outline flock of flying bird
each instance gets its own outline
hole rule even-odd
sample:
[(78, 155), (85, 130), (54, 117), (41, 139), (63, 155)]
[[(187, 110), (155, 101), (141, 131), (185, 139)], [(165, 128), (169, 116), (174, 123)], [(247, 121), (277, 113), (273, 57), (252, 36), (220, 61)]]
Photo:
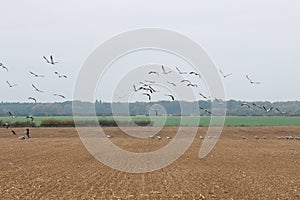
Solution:
[[(135, 92), (142, 91), (142, 95), (147, 96), (148, 100), (152, 100), (152, 94), (158, 91), (154, 87), (155, 81), (147, 80), (143, 82), (139, 82), (140, 86), (133, 85), (133, 91)], [(271, 107), (269, 108), (263, 105), (258, 105), (255, 103), (242, 103), (241, 106), (249, 108), (254, 107), (268, 113), (274, 110), (281, 114), (285, 114), (278, 108)], [(148, 76), (155, 75), (158, 77), (169, 74), (173, 72), (172, 70), (167, 71), (166, 69), (162, 64), (160, 72), (156, 71), (149, 71)], [(176, 68), (177, 73), (181, 75), (193, 76), (197, 77), (201, 80), (201, 74), (197, 72), (193, 71), (187, 72), (181, 71), (177, 66)], [(185, 84), (187, 88), (188, 87), (197, 88), (199, 84), (193, 83), (191, 79), (184, 78), (186, 79), (180, 80), (181, 84)], [(54, 60), (53, 56), (51, 54), (50, 57), (43, 56), (43, 58), (48, 64), (53, 65), (57, 64), (58, 62)], [(44, 75), (35, 73), (29, 70), (29, 74), (36, 78), (41, 78), (45, 77)], [(220, 74), (224, 79), (232, 76), (232, 73), (226, 74), (221, 70), (219, 70)], [(64, 78), (64, 79), (68, 78), (67, 75), (62, 74), (56, 71), (53, 73), (59, 78)], [(246, 77), (250, 84), (259, 84), (262, 82), (254, 81), (247, 74)], [(43, 93), (44, 91), (40, 89), (35, 84), (31, 84), (32, 88), (39, 93)], [(199, 95), (206, 100), (210, 100), (210, 96), (205, 95), (199, 91)], [(0, 62), (0, 67), (8, 72), (10, 70), (4, 64)], [(203, 107), (199, 106), (200, 109), (209, 114), (213, 114), (211, 111)], [(169, 100), (175, 101), (175, 96), (172, 94), (164, 94), (171, 99)], [(178, 86), (174, 82), (170, 81), (165, 81), (169, 85), (174, 87)], [(17, 84), (13, 84), (6, 80), (7, 85), (11, 88), (17, 86)], [(33, 96), (29, 96), (28, 99), (34, 101), (34, 103), (37, 103), (37, 99)], [(63, 99), (67, 98), (64, 95), (55, 93), (54, 96), (60, 97)], [(25, 117), (33, 122), (34, 118), (31, 114)], [(17, 118), (10, 110), (8, 113), (11, 118)], [(219, 99), (215, 97), (213, 101), (220, 103), (224, 100)], [(159, 115), (158, 110), (153, 108), (152, 111), (155, 111), (155, 115)], [(6, 123), (2, 126), (9, 128), (9, 124)], [(14, 135), (16, 135), (15, 131), (11, 130)], [(29, 129), (28, 131), (28, 139), (29, 137)], [(162, 138), (157, 138), (160, 139)], [(169, 139), (171, 138), (166, 138)]]
[[(51, 65), (54, 65), (58, 63), (59, 62), (55, 61), (52, 55), (50, 55), (49, 59), (45, 56), (43, 56), (43, 58), (46, 62), (47, 63)], [(41, 78), (45, 77), (44, 75), (35, 73), (30, 70), (29, 73), (31, 75), (36, 78)], [(62, 78), (66, 79), (69, 77), (56, 71), (54, 73), (58, 78)], [(35, 84), (31, 84), (32, 88), (37, 92), (40, 93), (44, 93), (44, 91), (38, 88)], [(9, 68), (7, 66), (0, 62), (0, 67), (7, 72), (9, 72)], [(13, 88), (17, 86), (17, 84), (13, 84), (8, 81), (6, 81), (7, 84), (9, 88)], [(34, 101), (34, 103), (37, 103), (38, 102), (36, 97), (30, 96), (29, 95), (28, 99)], [(65, 95), (55, 93), (53, 96), (57, 96), (63, 99), (67, 98), (65, 96)], [(27, 114), (26, 119), (30, 119), (32, 123), (34, 121), (34, 117), (32, 115), (28, 115)], [(12, 118), (17, 118), (13, 113), (12, 111), (8, 111), (8, 115)], [(3, 126), (4, 127), (7, 129), (11, 128), (9, 123), (4, 123)], [(30, 138), (29, 131), (29, 129), (26, 129), (26, 134), (27, 138)], [(26, 137), (22, 135), (18, 137), (20, 140), (24, 140)], [(17, 134), (14, 130), (10, 130), (13, 135), (17, 135)]]
[[(58, 62), (54, 60), (54, 58), (51, 54), (49, 58), (49, 59), (45, 56), (43, 56), (43, 58), (46, 62), (47, 63), (53, 65), (57, 64)], [(31, 75), (36, 78), (41, 78), (45, 77), (44, 75), (35, 73), (34, 72), (30, 70), (29, 73)], [(67, 79), (68, 77), (67, 75), (59, 73), (60, 72), (55, 71), (54, 73), (58, 78), (62, 78)], [(31, 84), (32, 87), (36, 92), (43, 93), (45, 92), (35, 85), (36, 84)], [(17, 86), (19, 84), (12, 84), (11, 82), (7, 81), (6, 82), (8, 86), (8, 87), (12, 88)], [(0, 67), (8, 72), (9, 70), (7, 66), (6, 66), (2, 63), (0, 63)], [(67, 98), (65, 96), (65, 95), (55, 93), (54, 96), (57, 96), (63, 99)], [(27, 98), (30, 100), (32, 100), (36, 103), (37, 103), (37, 99), (34, 97), (31, 96)]]
[[(153, 81), (145, 80), (144, 82), (140, 81), (138, 86), (137, 87), (134, 83), (133, 87), (133, 91), (135, 92), (142, 91), (142, 95), (147, 96), (149, 101), (152, 100), (152, 94), (158, 91), (154, 88), (153, 84), (155, 84), (155, 81)], [(268, 113), (272, 111), (273, 110), (281, 114), (285, 114), (286, 113), (282, 111), (278, 108), (270, 107), (271, 108), (266, 108), (266, 106), (262, 105), (257, 105), (256, 103), (252, 103), (251, 105), (247, 103), (242, 103), (241, 106), (243, 107), (247, 106), (250, 110), (253, 105), (256, 108), (260, 109)], [(167, 71), (163, 65), (161, 67), (161, 71), (154, 71), (152, 70), (148, 72), (148, 75), (155, 75), (159, 77), (161, 75), (165, 75), (169, 74), (173, 72), (172, 70)], [(178, 74), (182, 75), (186, 75), (195, 76), (201, 78), (201, 74), (198, 73), (193, 71), (189, 72), (185, 72), (181, 71), (177, 66), (176, 70)], [(182, 84), (186, 84), (187, 87), (191, 87), (196, 88), (198, 87), (198, 83), (194, 83), (189, 79), (184, 78), (186, 79), (184, 79), (180, 81)], [(251, 85), (261, 84), (261, 82), (252, 80), (249, 75), (246, 74), (246, 78), (249, 82)], [(221, 75), (224, 79), (229, 77), (232, 76), (232, 73), (225, 74), (222, 70), (219, 70), (219, 71)], [(199, 94), (202, 98), (206, 100), (210, 100), (211, 97), (203, 94), (204, 93), (199, 92)], [(209, 110), (199, 105), (199, 109), (209, 114), (213, 113)], [(166, 81), (167, 84), (171, 86), (175, 87), (177, 86), (175, 82), (170, 81)], [(175, 100), (175, 96), (172, 94), (165, 94), (165, 96), (167, 96), (173, 101)], [(218, 103), (222, 103), (223, 100), (215, 97), (213, 100)], [(151, 110), (155, 111), (155, 115), (158, 115), (158, 112), (155, 108)]]

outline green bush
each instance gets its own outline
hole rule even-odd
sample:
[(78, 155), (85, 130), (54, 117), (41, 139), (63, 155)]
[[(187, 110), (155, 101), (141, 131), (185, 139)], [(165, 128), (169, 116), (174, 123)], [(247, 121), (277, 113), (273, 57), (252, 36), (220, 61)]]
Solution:
[[(148, 120), (142, 121), (134, 121), (136, 122), (128, 121), (124, 121), (106, 120), (99, 120), (97, 126), (98, 124), (101, 126), (108, 127), (127, 126), (132, 126), (136, 125), (141, 126), (151, 126), (153, 125), (152, 121)], [(42, 127), (75, 127), (75, 121), (73, 120), (59, 120), (51, 119), (49, 120), (42, 120), (41, 124), (39, 125)], [(89, 120), (78, 120), (80, 121), (76, 121), (76, 126), (88, 127), (89, 126), (95, 126), (95, 121)]]
[(49, 120), (42, 120), (41, 124), (39, 125), (42, 127), (75, 127), (75, 125), (74, 120), (57, 120), (51, 119)]
[[(22, 122), (19, 121), (15, 122), (11, 122), (13, 123), (8, 122), (11, 128), (12, 127), (36, 127), (36, 124), (34, 122), (28, 121), (24, 121)], [(2, 127), (4, 123), (3, 124), (1, 120), (0, 124), (1, 126)]]

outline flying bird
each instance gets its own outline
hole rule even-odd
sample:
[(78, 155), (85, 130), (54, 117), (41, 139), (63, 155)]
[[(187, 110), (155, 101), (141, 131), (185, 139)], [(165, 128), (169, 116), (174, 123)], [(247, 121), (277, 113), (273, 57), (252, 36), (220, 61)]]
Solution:
[(17, 84), (12, 84), (8, 81), (6, 81), (6, 82), (10, 88), (17, 86)]
[(174, 101), (175, 100), (174, 96), (170, 94), (166, 94), (166, 96), (168, 96)]
[(177, 66), (176, 69), (177, 70), (179, 74), (187, 74), (187, 72), (182, 72)]
[(247, 103), (242, 103), (241, 106), (243, 107), (244, 106), (248, 106), (246, 107), (250, 108), (250, 105)]
[(270, 112), (273, 108), (273, 107), (268, 108), (268, 110), (264, 105), (263, 108), (266, 112)]
[(186, 85), (188, 86), (195, 87), (199, 87), (197, 86), (199, 85), (190, 83), (188, 84)]
[(153, 87), (149, 85), (148, 87), (149, 87), (151, 94), (153, 92), (157, 92)]
[(17, 135), (15, 131), (13, 130), (11, 130), (11, 133), (15, 135)]
[(192, 75), (193, 74), (200, 77), (198, 78), (201, 78), (201, 75), (199, 73), (195, 72), (191, 71), (193, 72), (188, 73)]
[(215, 101), (218, 103), (222, 103), (224, 101), (221, 99), (219, 99), (215, 97)]
[(9, 114), (11, 118), (16, 118), (16, 116), (10, 111), (7, 113)]
[(26, 119), (31, 119), (31, 123), (32, 122), (34, 121), (34, 117), (32, 115), (28, 115), (27, 117), (26, 115)]
[(159, 76), (159, 73), (155, 71), (151, 71), (147, 73), (150, 75), (151, 74), (157, 74), (155, 75)]
[(39, 75), (31, 71), (29, 71), (29, 73), (36, 77), (44, 77), (44, 75)]
[(199, 92), (200, 96), (201, 96), (205, 99), (208, 99), (208, 96), (206, 96)]
[(50, 55), (50, 60), (48, 60), (44, 55), (43, 57), (46, 61), (48, 63), (54, 65), (59, 62), (54, 61), (54, 59), (52, 55)]
[(137, 92), (138, 90), (134, 84), (133, 87), (134, 92)]
[(0, 66), (8, 72), (8, 68), (7, 67), (2, 64), (4, 63), (0, 63)]
[(67, 75), (60, 74), (60, 73), (56, 71), (54, 72), (57, 76), (58, 75), (59, 78), (68, 78)]
[(44, 91), (39, 90), (33, 83), (32, 86), (37, 92), (43, 93)]
[(260, 109), (265, 109), (261, 106), (256, 104), (257, 103), (252, 103), (252, 105)]
[(172, 82), (167, 81), (167, 83), (172, 85), (175, 86), (176, 86), (176, 84)]
[(151, 99), (151, 95), (147, 93), (144, 93), (142, 94), (148, 96), (149, 102)]
[(173, 71), (166, 71), (163, 65), (162, 66), (163, 74), (168, 74), (172, 72)]
[(260, 82), (254, 81), (253, 82), (247, 74), (246, 77), (249, 81), (251, 84), (260, 84)]
[(36, 104), (37, 102), (36, 98), (32, 97), (27, 98), (30, 100), (33, 100)]
[(63, 95), (59, 94), (53, 94), (54, 96), (58, 96), (64, 99), (67, 98)]
[(203, 110), (209, 114), (212, 114), (210, 111), (200, 106), (198, 107), (202, 110)]
[(275, 108), (275, 110), (281, 114), (285, 114), (285, 112), (282, 112), (279, 108)]
[(224, 74), (222, 70), (219, 70), (223, 77), (226, 78), (232, 75), (232, 73), (228, 74)]
[(192, 82), (186, 79), (180, 81), (183, 83), (186, 82), (190, 83)]

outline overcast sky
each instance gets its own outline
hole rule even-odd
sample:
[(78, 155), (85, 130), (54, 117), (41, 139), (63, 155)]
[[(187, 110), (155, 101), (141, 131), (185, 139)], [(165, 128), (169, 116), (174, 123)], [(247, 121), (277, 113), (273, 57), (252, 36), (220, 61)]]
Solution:
[[(100, 1), (67, 1), (55, 0), (43, 1), (33, 0), (23, 1), (11, 0), (1, 2), (0, 25), (0, 62), (9, 68), (8, 72), (0, 68), (0, 82), (1, 92), (0, 101), (27, 101), (28, 96), (35, 96), (39, 101), (46, 102), (61, 101), (60, 97), (54, 97), (53, 93), (63, 94), (71, 101), (74, 82), (82, 64), (92, 51), (108, 39), (117, 34), (134, 29), (148, 27), (166, 28), (183, 34), (194, 40), (205, 49), (218, 68), (233, 75), (224, 80), (227, 99), (248, 100), (260, 100), (277, 101), (300, 100), (300, 93), (297, 88), (300, 84), (300, 2), (296, 0), (279, 1), (275, 0), (269, 0), (261, 1), (257, 0), (235, 1), (224, 0), (212, 1), (184, 1), (167, 0), (163, 1), (127, 0), (118, 1), (114, 0)], [(48, 56), (52, 54), (59, 63), (54, 66), (45, 63), (42, 56)], [(254, 86), (249, 84), (245, 77), (247, 73), (254, 79), (263, 83)], [(30, 76), (29, 70), (39, 74), (43, 74), (47, 77), (38, 79)], [(55, 76), (54, 71), (69, 75), (67, 79), (60, 79)], [(107, 99), (106, 92), (102, 90), (99, 94), (97, 99)], [(37, 93), (31, 86), (32, 82), (45, 93)], [(18, 84), (15, 88), (9, 88), (5, 81)]]

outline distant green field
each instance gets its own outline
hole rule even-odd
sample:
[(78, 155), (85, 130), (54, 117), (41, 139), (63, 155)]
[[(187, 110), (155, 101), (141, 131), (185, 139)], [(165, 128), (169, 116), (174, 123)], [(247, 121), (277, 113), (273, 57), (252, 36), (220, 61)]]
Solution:
[[(225, 122), (225, 126), (300, 126), (300, 117), (252, 117), (253, 116), (241, 117), (227, 116)], [(150, 117), (142, 116), (135, 116), (131, 119), (136, 121), (149, 120), (153, 121), (154, 126), (163, 126), (161, 125), (170, 126), (179, 126), (182, 118), (182, 124), (180, 125), (186, 126), (198, 124), (200, 126), (208, 126), (210, 122), (210, 117), (206, 116), (200, 116), (202, 117), (195, 116), (189, 117), (171, 116), (165, 117), (161, 116), (153, 117), (155, 116)], [(71, 116), (45, 116), (41, 117), (35, 117), (34, 121), (38, 127), (40, 125), (42, 120), (48, 119), (63, 120), (71, 120), (74, 118)], [(0, 117), (0, 121), (5, 122), (28, 121), (25, 117), (20, 117), (20, 116), (14, 119), (7, 117)], [(115, 120), (124, 121), (128, 121), (132, 118), (129, 117), (115, 117)], [(112, 120), (114, 117), (109, 116), (107, 117), (98, 117), (99, 120)], [(79, 117), (76, 119), (83, 120), (90, 120), (94, 118), (90, 117)], [(201, 120), (198, 122), (199, 118)]]

